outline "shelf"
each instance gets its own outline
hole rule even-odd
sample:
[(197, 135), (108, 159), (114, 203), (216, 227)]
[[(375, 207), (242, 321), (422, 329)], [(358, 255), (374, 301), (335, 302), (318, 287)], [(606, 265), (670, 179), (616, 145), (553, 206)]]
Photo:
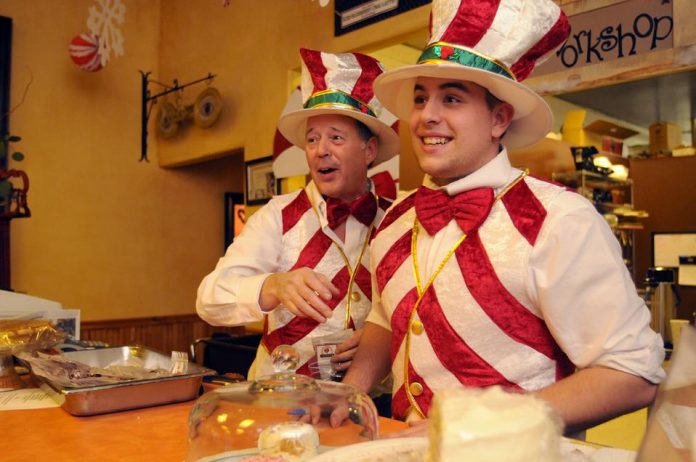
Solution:
[(552, 173), (552, 179), (569, 186), (577, 188), (583, 186), (586, 188), (597, 188), (608, 189), (620, 187), (628, 187), (632, 186), (632, 180), (628, 179), (624, 180), (615, 179), (608, 176), (597, 173), (584, 170)]
[(641, 230), (645, 229), (644, 225), (640, 223), (628, 223), (624, 224), (620, 223), (613, 228), (613, 229), (618, 230), (626, 230), (628, 231)]
[(644, 225), (639, 220), (648, 217), (648, 213), (643, 210), (634, 210), (632, 205), (633, 195), (633, 182), (629, 179), (623, 180), (615, 179), (603, 174), (585, 170), (576, 170), (564, 172), (556, 172), (551, 175), (553, 180), (575, 190), (592, 202), (599, 213), (603, 215), (621, 245), (623, 259), (633, 276), (635, 254), (634, 243), (634, 231), (644, 229)]

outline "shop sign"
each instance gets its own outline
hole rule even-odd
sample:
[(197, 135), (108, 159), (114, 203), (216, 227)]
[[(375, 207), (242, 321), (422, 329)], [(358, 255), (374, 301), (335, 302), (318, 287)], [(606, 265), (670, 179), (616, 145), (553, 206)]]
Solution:
[(631, 0), (569, 17), (572, 32), (566, 42), (557, 50), (555, 54), (537, 68), (533, 75), (535, 76), (621, 59), (626, 57), (644, 54), (673, 47), (673, 35), (674, 25), (672, 0)]
[(335, 0), (335, 31), (334, 35), (338, 36), (380, 21), (431, 2), (431, 0)]

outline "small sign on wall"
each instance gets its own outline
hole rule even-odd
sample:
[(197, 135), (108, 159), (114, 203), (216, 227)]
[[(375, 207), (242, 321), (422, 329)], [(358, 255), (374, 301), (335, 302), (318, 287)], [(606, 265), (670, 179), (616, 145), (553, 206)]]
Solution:
[(415, 8), (424, 5), (431, 3), (431, 0), (335, 0), (335, 36), (339, 36)]
[(569, 17), (572, 32), (566, 42), (545, 62), (534, 71), (534, 77), (555, 72), (572, 69), (666, 49), (673, 48), (674, 22), (672, 0), (629, 0)]
[(280, 184), (275, 177), (273, 170), (273, 160), (271, 156), (261, 158), (252, 160), (246, 162), (246, 205), (261, 205), (266, 203), (275, 195), (280, 193)]

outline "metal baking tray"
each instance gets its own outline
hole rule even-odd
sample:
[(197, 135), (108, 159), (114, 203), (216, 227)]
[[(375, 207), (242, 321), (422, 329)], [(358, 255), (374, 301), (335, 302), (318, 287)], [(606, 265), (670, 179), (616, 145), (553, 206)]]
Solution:
[[(65, 397), (62, 407), (69, 413), (76, 416), (87, 416), (191, 400), (198, 396), (203, 376), (214, 375), (214, 371), (189, 362), (187, 372), (183, 374), (159, 377), (151, 379), (125, 381), (113, 384), (85, 387), (66, 387), (57, 385), (39, 376), (35, 376)], [(123, 363), (133, 356), (144, 362), (144, 367), (151, 369), (159, 368), (170, 370), (172, 363), (171, 358), (159, 352), (139, 346), (118, 347), (83, 350), (61, 353), (68, 358), (95, 367), (104, 368), (111, 365)]]

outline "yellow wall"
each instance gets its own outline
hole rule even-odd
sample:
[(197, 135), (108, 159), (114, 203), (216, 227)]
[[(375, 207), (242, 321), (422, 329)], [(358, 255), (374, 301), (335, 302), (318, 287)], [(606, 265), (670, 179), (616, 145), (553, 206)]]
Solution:
[(11, 115), (10, 130), (24, 139), (14, 147), (26, 154), (26, 160), (10, 166), (24, 169), (30, 176), (29, 204), (33, 216), (11, 222), (12, 287), (18, 291), (61, 302), (66, 307), (82, 309), (83, 319), (92, 320), (192, 312), (197, 284), (223, 251), (223, 191), (241, 190), (240, 155), (185, 169), (171, 170), (159, 168), (156, 142), (150, 136), (150, 163), (138, 162), (140, 151), (140, 68), (158, 73), (160, 1), (126, 0), (126, 21), (121, 27), (124, 39), (125, 56), (113, 58), (106, 68), (96, 73), (84, 73), (71, 62), (67, 47), (72, 37), (87, 30), (88, 9), (95, 1), (3, 0), (0, 4), (0, 15), (11, 17), (14, 24), (11, 105), (20, 104), (25, 87), (29, 85), (24, 102)]
[[(67, 47), (72, 37), (87, 30), (86, 22), (93, 0), (1, 0), (0, 14), (14, 19), (11, 106), (18, 104), (29, 81), (33, 78), (23, 104), (11, 115), (10, 130), (24, 139), (15, 148), (25, 153), (27, 160), (10, 166), (24, 169), (30, 176), (29, 203), (33, 217), (11, 222), (12, 289), (63, 303), (65, 307), (82, 309), (83, 320), (94, 320), (189, 313), (194, 310), (195, 290), (202, 277), (212, 269), (223, 250), (223, 191), (243, 191), (243, 160), (240, 149), (248, 160), (271, 154), (276, 120), (289, 92), (288, 75), (299, 66), (298, 47), (305, 46), (330, 51), (373, 50), (390, 40), (397, 41), (427, 26), (429, 7), (423, 7), (341, 37), (333, 38), (332, 7), (320, 8), (316, 0), (234, 0), (224, 9), (221, 0), (122, 0), (127, 10), (122, 26), (125, 55), (113, 58), (106, 68), (93, 74), (80, 71), (69, 58)], [(188, 123), (173, 140), (158, 140), (151, 120), (149, 142), (150, 163), (140, 162), (140, 70), (152, 70), (152, 78), (164, 83), (192, 81), (210, 73), (219, 74), (213, 85), (222, 92), (225, 108), (219, 123), (206, 131)], [(183, 91), (183, 103), (192, 103), (205, 84), (199, 84)], [(161, 91), (151, 83), (151, 92)]]
[[(321, 9), (319, 2), (310, 0), (235, 0), (225, 9), (218, 0), (195, 2), (195, 9), (191, 0), (168, 0), (161, 12), (160, 76), (166, 83), (177, 77), (181, 83), (196, 79), (210, 72), (217, 75), (214, 84), (223, 93), (224, 111), (218, 124), (208, 131), (194, 127), (172, 140), (159, 140), (160, 162), (164, 165), (178, 165), (198, 161), (235, 148), (243, 148), (248, 160), (271, 154), (276, 122), (289, 93), (292, 74), (300, 65), (298, 49), (304, 47), (336, 52), (358, 50), (371, 51), (388, 41), (397, 42), (415, 30), (427, 28), (429, 7), (422, 7), (383, 22), (337, 38), (333, 37), (333, 4)], [(191, 91), (190, 99), (196, 97), (197, 88)]]

